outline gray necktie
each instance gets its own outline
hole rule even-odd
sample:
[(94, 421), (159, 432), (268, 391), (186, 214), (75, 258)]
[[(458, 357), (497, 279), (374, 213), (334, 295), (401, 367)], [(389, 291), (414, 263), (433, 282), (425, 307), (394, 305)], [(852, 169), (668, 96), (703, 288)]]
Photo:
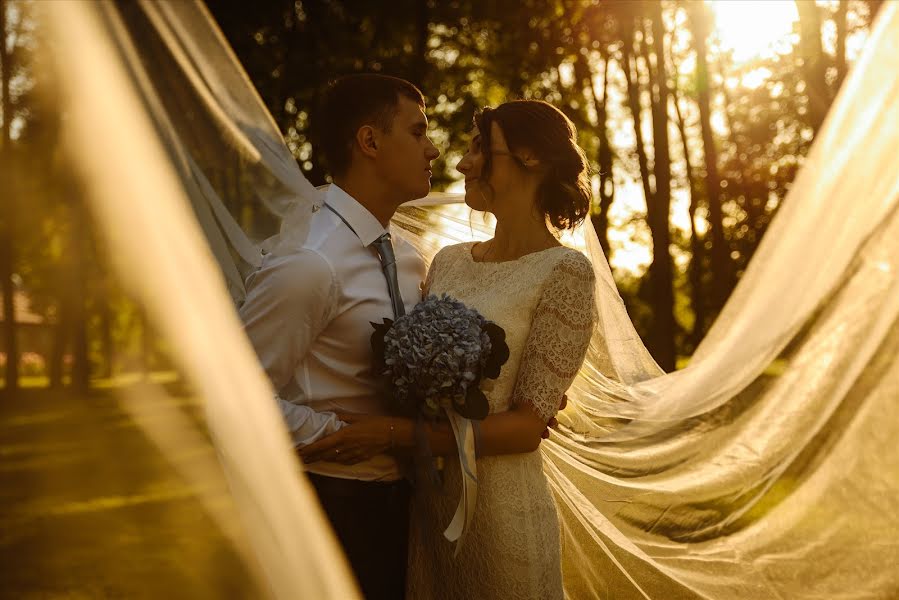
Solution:
[(382, 269), (388, 285), (388, 289), (392, 304), (394, 316), (399, 317), (405, 314), (404, 304), (400, 292), (398, 281), (396, 261), (390, 234), (386, 232), (370, 245), (375, 248), (381, 261)]

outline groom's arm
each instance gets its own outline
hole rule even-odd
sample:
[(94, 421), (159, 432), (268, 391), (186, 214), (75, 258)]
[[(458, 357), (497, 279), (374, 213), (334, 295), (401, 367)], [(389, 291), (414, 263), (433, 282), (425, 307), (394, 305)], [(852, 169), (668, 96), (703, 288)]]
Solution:
[[(282, 257), (267, 256), (261, 268), (247, 280), (248, 289), (246, 301), (239, 311), (247, 336), (276, 392), (285, 388), (293, 379), (297, 369), (304, 359), (311, 345), (331, 319), (335, 307), (337, 283), (333, 270), (323, 257), (312, 251), (303, 250), (297, 253)], [(318, 413), (308, 406), (295, 404), (276, 396), (276, 400), (296, 446), (306, 445), (340, 429), (343, 425), (332, 412)]]

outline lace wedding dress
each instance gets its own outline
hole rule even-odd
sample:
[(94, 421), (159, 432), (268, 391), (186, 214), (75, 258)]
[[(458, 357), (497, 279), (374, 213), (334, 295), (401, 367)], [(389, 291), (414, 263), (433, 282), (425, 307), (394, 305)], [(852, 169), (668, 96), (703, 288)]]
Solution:
[[(455, 548), (441, 533), (452, 517), (461, 487), (458, 462), (448, 461), (440, 489), (425, 484), (419, 485), (413, 502), (408, 597), (415, 599), (551, 599), (563, 597), (559, 524), (556, 509), (544, 472), (541, 452), (482, 457), (477, 460), (478, 493), (473, 521), (456, 557)], [(508, 410), (515, 404), (527, 403), (546, 421), (556, 413), (561, 398), (577, 374), (586, 353), (595, 321), (594, 270), (588, 259), (573, 249), (557, 247), (529, 254), (517, 260), (502, 262), (476, 262), (471, 256), (472, 242), (447, 247), (436, 255), (428, 275), (429, 294), (449, 294), (504, 328), (511, 355), (497, 379), (482, 383), (492, 414)]]

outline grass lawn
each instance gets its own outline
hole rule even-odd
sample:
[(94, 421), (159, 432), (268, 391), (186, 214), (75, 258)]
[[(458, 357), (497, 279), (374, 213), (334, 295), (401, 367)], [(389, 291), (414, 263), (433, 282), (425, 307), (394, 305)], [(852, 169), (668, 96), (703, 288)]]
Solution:
[[(136, 390), (144, 376), (135, 374), (91, 382), (95, 389), (88, 395), (43, 389), (45, 378), (23, 379), (23, 389), (12, 399), (0, 396), (0, 599), (163, 598), (257, 598), (261, 596), (245, 566), (222, 531), (214, 523), (194, 490), (148, 439), (119, 401), (123, 390)], [(225, 523), (236, 523), (236, 516), (216, 465), (214, 450), (201, 432), (184, 439), (171, 458), (203, 479), (204, 496)], [(133, 392), (130, 397), (164, 416), (166, 405), (196, 424), (200, 421), (186, 392), (174, 391), (170, 397), (145, 399)], [(763, 498), (758, 508), (777, 503), (794, 483), (786, 477), (772, 493), (768, 505)], [(149, 379), (153, 384), (178, 388), (175, 373), (153, 373)], [(779, 376), (784, 364), (774, 361), (765, 374)]]
[[(119, 404), (113, 384), (83, 397), (67, 392), (27, 388), (0, 403), (0, 598), (258, 598), (250, 576), (224, 535), (213, 523), (194, 492), (150, 442)], [(192, 448), (181, 448), (178, 452), (207, 466), (215, 453), (200, 435)], [(233, 513), (227, 494), (220, 489), (214, 499), (226, 516)]]

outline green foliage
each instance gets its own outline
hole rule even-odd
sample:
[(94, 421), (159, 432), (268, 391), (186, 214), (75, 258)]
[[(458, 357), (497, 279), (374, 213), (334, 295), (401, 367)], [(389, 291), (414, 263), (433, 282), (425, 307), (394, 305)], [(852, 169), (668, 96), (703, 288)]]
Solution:
[[(381, 3), (344, 0), (286, 1), (248, 4), (211, 0), (207, 3), (283, 130), (301, 164), (314, 183), (325, 180), (309, 135), (317, 94), (328, 79), (350, 72), (376, 71), (404, 77), (420, 85), (428, 98), (433, 138), (443, 152), (435, 167), (435, 187), (439, 188), (458, 178), (452, 169), (462, 153), (475, 109), (518, 97), (544, 99), (557, 105), (575, 122), (595, 173), (602, 169), (619, 189), (628, 182), (648, 178), (650, 191), (659, 184), (651, 170), (656, 154), (648, 120), (640, 125), (647, 143), (648, 173), (641, 175), (632, 146), (614, 142), (618, 128), (628, 127), (627, 91), (620, 66), (630, 45), (635, 43), (636, 87), (646, 120), (653, 106), (649, 91), (659, 60), (651, 39), (655, 0), (521, 0), (453, 1), (415, 0)], [(738, 65), (723, 51), (712, 33), (709, 42), (710, 110), (726, 124), (714, 132), (726, 255), (737, 278), (743, 272), (795, 175), (813, 139), (806, 71), (800, 50)], [(684, 2), (664, 0), (661, 13), (668, 51), (668, 87), (682, 89), (681, 100), (694, 173), (684, 171), (678, 139), (671, 132), (672, 164), (669, 175), (673, 190), (688, 188), (688, 174), (694, 177), (698, 221), (708, 222), (710, 196), (704, 182), (703, 145), (698, 126), (696, 72), (682, 72), (675, 67), (695, 60), (695, 45), (677, 17), (691, 6)], [(690, 233), (672, 226), (672, 255), (679, 260), (673, 271), (675, 294), (673, 305), (677, 354), (689, 354), (711, 322), (731, 288), (720, 290), (721, 300), (710, 302), (703, 322), (694, 319), (687, 265), (695, 259), (702, 274), (700, 296), (720, 284), (710, 270), (711, 241), (706, 234), (699, 242), (704, 254), (692, 257)], [(647, 277), (619, 272), (619, 285), (641, 335), (657, 329), (659, 291), (644, 281)], [(847, 7), (854, 30), (866, 28), (872, 17), (869, 5), (852, 0)], [(609, 123), (599, 122), (601, 74), (610, 68), (610, 95), (604, 107)], [(818, 57), (828, 70), (830, 101), (838, 84), (838, 56)], [(763, 84), (753, 88), (741, 82), (744, 74), (763, 67), (771, 72)], [(606, 130), (613, 141), (601, 166), (601, 140)], [(819, 8), (821, 23), (837, 19), (839, 10)], [(699, 14), (704, 29), (713, 31), (712, 14), (707, 9)], [(675, 37), (688, 43), (675, 44)]]
[(13, 238), (12, 283), (26, 297), (31, 312), (42, 318), (47, 335), (33, 336), (35, 347), (19, 348), (20, 384), (74, 385), (85, 388), (91, 379), (165, 364), (161, 344), (148, 329), (138, 306), (125, 295), (110, 269), (108, 251), (101, 245), (92, 223), (79, 177), (74, 172), (65, 152), (60, 123), (66, 118), (52, 90), (50, 70), (38, 68), (35, 59), (44, 40), (36, 32), (31, 2), (8, 2), (8, 11), (18, 17), (7, 22), (7, 39), (13, 39), (14, 61), (10, 74), (15, 82), (10, 104), (15, 133), (8, 147), (4, 148), (2, 165), (9, 175), (0, 184), (4, 222)]
[[(512, 98), (544, 99), (556, 105), (574, 121), (595, 173), (603, 172), (614, 207), (627, 206), (632, 218), (614, 221), (634, 238), (648, 239), (646, 206), (661, 206), (676, 216), (683, 208), (676, 199), (693, 190), (699, 239), (672, 218), (670, 253), (674, 300), (662, 307), (642, 265), (615, 268), (619, 287), (640, 334), (650, 340), (662, 309), (673, 313), (676, 355), (689, 355), (720, 307), (709, 301), (706, 319), (695, 319), (696, 305), (717, 282), (711, 271), (712, 240), (707, 230), (711, 205), (719, 195), (727, 253), (737, 276), (741, 275), (787, 192), (819, 125), (820, 115), (810, 109), (810, 80), (820, 96), (830, 103), (846, 70), (845, 62), (827, 43), (816, 56), (806, 10), (802, 41), (792, 52), (740, 63), (719, 48), (707, 10), (698, 16), (708, 29), (708, 80), (697, 81), (695, 33), (684, 16), (692, 4), (670, 0), (660, 2), (667, 56), (657, 57), (653, 37), (654, 1), (608, 0), (397, 0), (389, 3), (358, 0), (271, 0), (255, 2), (208, 0), (208, 7), (274, 117), (301, 168), (315, 185), (327, 181), (312, 134), (319, 95), (327, 81), (342, 74), (375, 71), (408, 78), (426, 93), (433, 138), (443, 153), (435, 165), (434, 187), (440, 190), (458, 178), (454, 168), (464, 149), (476, 109)], [(9, 118), (15, 121), (15, 137), (4, 151), (0, 207), (13, 216), (13, 270), (36, 310), (55, 326), (58, 355), (45, 357), (51, 366), (74, 352), (94, 377), (166, 362), (164, 346), (151, 333), (139, 308), (125, 296), (107, 267), (106, 251), (96, 241), (77, 181), (62, 158), (58, 127), (61, 114), (46, 86), (47, 73), (29, 60), (40, 41), (28, 16), (34, 2), (6, 0), (10, 17), (4, 34), (11, 52)], [(210, 178), (242, 225), (261, 235), (273, 228), (269, 217), (230, 173), (210, 173)], [(873, 2), (845, 0), (845, 12), (835, 5), (815, 9), (821, 30), (845, 37), (869, 27)], [(671, 197), (629, 199), (627, 189), (659, 189), (653, 128), (652, 111), (669, 123)], [(700, 83), (708, 83), (720, 194), (709, 194), (704, 163), (705, 150), (699, 123)], [(678, 96), (692, 171), (686, 169), (672, 104), (659, 108), (651, 91), (662, 82)], [(645, 142), (645, 173), (639, 167), (629, 90), (643, 116), (637, 127)], [(634, 66), (633, 90), (628, 89), (622, 68), (631, 52)], [(607, 223), (597, 194), (595, 223), (603, 240)], [(770, 74), (752, 86), (743, 76), (763, 68)], [(699, 268), (701, 289), (688, 277), (691, 264)], [(611, 244), (613, 264), (622, 254), (621, 247)], [(603, 94), (603, 76), (608, 75), (608, 95)]]

